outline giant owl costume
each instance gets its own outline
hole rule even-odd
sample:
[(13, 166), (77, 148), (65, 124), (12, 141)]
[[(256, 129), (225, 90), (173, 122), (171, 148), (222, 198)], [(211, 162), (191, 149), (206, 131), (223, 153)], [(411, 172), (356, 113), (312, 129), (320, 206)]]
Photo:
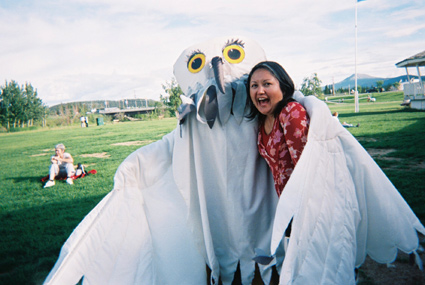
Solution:
[[(417, 230), (425, 234), (425, 229), (388, 179), (347, 130), (333, 120), (326, 105), (313, 97), (303, 97), (298, 91), (295, 98), (304, 105), (311, 119), (311, 123), (306, 147), (278, 203), (271, 175), (265, 162), (259, 155), (256, 147), (257, 121), (244, 118), (247, 95), (245, 87), (246, 75), (255, 64), (266, 59), (264, 53), (258, 44), (247, 38), (235, 37), (216, 39), (185, 49), (174, 65), (175, 76), (184, 93), (179, 111), (179, 123), (175, 130), (158, 141), (135, 151), (120, 166), (114, 178), (114, 188), (82, 221), (63, 246), (58, 260), (46, 280), (45, 284), (76, 284), (82, 277), (85, 284), (207, 284), (205, 264), (211, 269), (211, 283), (230, 284), (239, 265), (242, 284), (250, 284), (254, 278), (255, 260), (266, 265), (258, 264), (262, 279), (266, 284), (271, 278), (271, 265), (276, 264), (281, 276), (281, 284), (354, 284), (354, 267), (362, 264), (366, 253), (379, 262), (392, 262), (398, 248), (410, 253), (418, 247)], [(283, 234), (292, 219), (292, 232), (283, 263), (280, 256)]]

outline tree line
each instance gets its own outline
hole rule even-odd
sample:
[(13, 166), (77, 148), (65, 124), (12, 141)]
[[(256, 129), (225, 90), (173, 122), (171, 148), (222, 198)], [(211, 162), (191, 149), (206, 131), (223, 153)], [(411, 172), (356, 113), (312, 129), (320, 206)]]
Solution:
[[(157, 107), (155, 113), (159, 112), (161, 105), (166, 107), (169, 116), (175, 116), (178, 107), (181, 103), (180, 96), (183, 92), (174, 77), (171, 80), (162, 85), (163, 89), (167, 95), (160, 95), (160, 102), (152, 100), (136, 99), (132, 99), (117, 101), (103, 101), (77, 102), (57, 105), (49, 108), (43, 104), (41, 99), (37, 97), (37, 91), (31, 84), (27, 83), (20, 87), (16, 81), (5, 82), (5, 86), (0, 86), (0, 124), (8, 130), (19, 127), (32, 126), (36, 122), (41, 122), (45, 127), (45, 121), (49, 112), (58, 116), (67, 118), (67, 124), (69, 124), (81, 114), (85, 114), (93, 108), (110, 107), (132, 107), (153, 106)], [(313, 95), (332, 94), (332, 85), (326, 85), (324, 89), (320, 86), (322, 82), (316, 72), (309, 77), (304, 77), (300, 90), (305, 95)], [(384, 81), (377, 81), (377, 86), (373, 90), (358, 86), (358, 92), (376, 92), (390, 89), (390, 87), (398, 87), (398, 82), (389, 86), (382, 87)], [(340, 93), (350, 92), (350, 90), (341, 88), (335, 92)]]
[(32, 126), (37, 121), (43, 124), (48, 111), (47, 107), (43, 104), (41, 99), (37, 97), (37, 90), (30, 84), (26, 82), (24, 86), (19, 86), (18, 83), (13, 80), (9, 82), (5, 81), (5, 86), (0, 86), (0, 124), (8, 130), (12, 127), (15, 128), (19, 127)]

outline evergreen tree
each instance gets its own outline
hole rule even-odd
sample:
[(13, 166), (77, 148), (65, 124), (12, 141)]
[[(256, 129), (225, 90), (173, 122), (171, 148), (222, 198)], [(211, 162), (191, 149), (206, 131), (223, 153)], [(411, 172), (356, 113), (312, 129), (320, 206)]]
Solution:
[(46, 108), (42, 103), (41, 99), (37, 98), (37, 91), (33, 88), (31, 84), (27, 83), (21, 87), (13, 79), (10, 83), (6, 81), (5, 86), (0, 86), (0, 123), (8, 130), (12, 127), (24, 127), (26, 122), (27, 126), (33, 125), (33, 121), (42, 121), (46, 114)]

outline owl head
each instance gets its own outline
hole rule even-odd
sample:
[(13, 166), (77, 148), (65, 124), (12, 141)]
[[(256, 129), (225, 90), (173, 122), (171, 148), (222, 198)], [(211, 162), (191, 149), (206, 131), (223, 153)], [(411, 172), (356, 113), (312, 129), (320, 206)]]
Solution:
[[(243, 81), (254, 65), (267, 59), (262, 48), (254, 41), (245, 37), (220, 37), (198, 44), (192, 46), (184, 50), (174, 65), (174, 74), (184, 94), (182, 97), (183, 107), (191, 106), (185, 110), (187, 114), (196, 109), (198, 120), (203, 123), (207, 123), (211, 129), (218, 114), (222, 123), (226, 122), (230, 113), (235, 114), (234, 110), (242, 107), (242, 114), (245, 105), (246, 95), (245, 87)], [(180, 109), (180, 114), (185, 113), (184, 109)], [(234, 108), (235, 104), (239, 105)]]
[[(213, 79), (223, 93), (224, 85), (249, 73), (252, 67), (259, 62), (266, 60), (265, 54), (262, 48), (253, 40), (243, 37), (221, 37), (210, 40), (206, 42), (194, 45), (184, 50), (177, 60), (174, 66), (174, 74), (183, 92), (187, 95), (190, 87), (192, 91), (196, 90), (198, 85), (204, 86)], [(215, 77), (218, 75), (223, 75), (221, 79)]]

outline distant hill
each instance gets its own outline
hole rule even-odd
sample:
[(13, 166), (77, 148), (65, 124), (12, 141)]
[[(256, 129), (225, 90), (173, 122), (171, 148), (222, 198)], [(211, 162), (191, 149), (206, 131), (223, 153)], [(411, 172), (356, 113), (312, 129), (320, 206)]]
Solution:
[[(376, 87), (376, 82), (379, 81), (384, 81), (383, 86), (391, 85), (395, 83), (396, 82), (400, 82), (400, 83), (409, 81), (408, 80), (406, 75), (400, 76), (392, 78), (389, 78), (375, 77), (364, 74), (358, 74), (357, 77), (357, 85), (363, 87), (363, 88)], [(337, 83), (335, 83), (335, 88), (336, 90), (340, 88), (347, 88), (353, 89), (355, 85), (355, 76), (354, 74)], [(409, 77), (417, 79), (418, 77), (419, 76), (412, 75)]]

